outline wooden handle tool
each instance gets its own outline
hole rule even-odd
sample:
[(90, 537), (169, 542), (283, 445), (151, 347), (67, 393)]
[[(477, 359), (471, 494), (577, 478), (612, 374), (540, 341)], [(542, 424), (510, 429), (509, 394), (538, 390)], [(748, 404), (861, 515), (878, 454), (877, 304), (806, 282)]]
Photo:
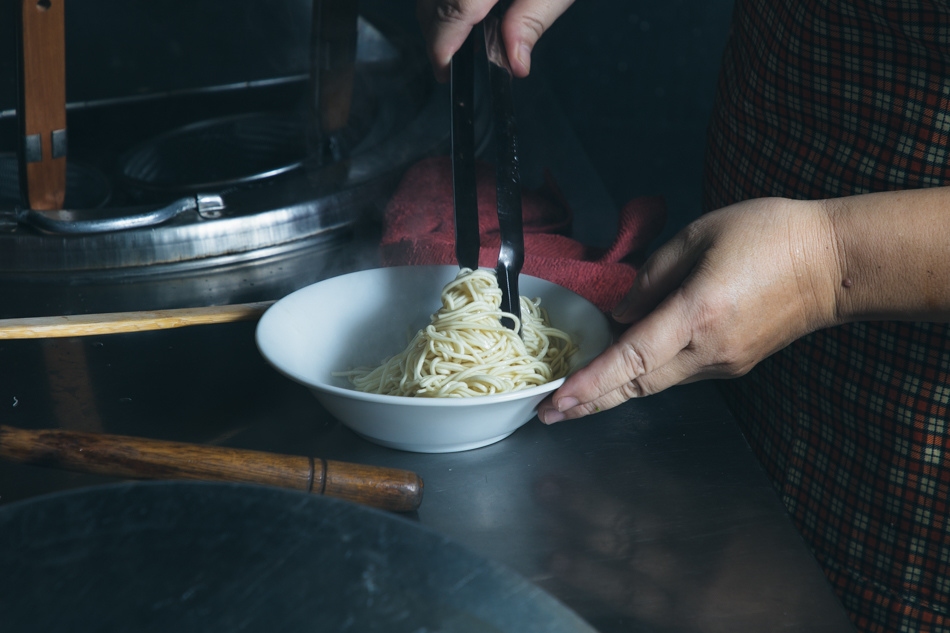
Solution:
[(61, 337), (99, 335), (174, 328), (196, 325), (225, 323), (258, 319), (274, 301), (245, 304), (135, 312), (127, 312), (13, 319), (0, 319), (0, 339), (54, 338)]
[(353, 95), (358, 39), (359, 2), (353, 0), (313, 0), (312, 7), (310, 77), (311, 102), (308, 134), (311, 150), (321, 165), (331, 163), (342, 158), (341, 149), (333, 146), (331, 139), (333, 134), (344, 129), (349, 123)]
[(0, 458), (14, 462), (132, 479), (189, 479), (248, 483), (290, 488), (343, 499), (387, 510), (402, 512), (415, 510), (420, 506), (423, 493), (423, 480), (412, 471), (258, 451), (64, 430), (27, 430), (0, 425)]
[(22, 136), (20, 146), (21, 186), (25, 186), (29, 208), (39, 210), (62, 209), (66, 190), (66, 153), (65, 26), (64, 0), (21, 0), (20, 55), (20, 128)]

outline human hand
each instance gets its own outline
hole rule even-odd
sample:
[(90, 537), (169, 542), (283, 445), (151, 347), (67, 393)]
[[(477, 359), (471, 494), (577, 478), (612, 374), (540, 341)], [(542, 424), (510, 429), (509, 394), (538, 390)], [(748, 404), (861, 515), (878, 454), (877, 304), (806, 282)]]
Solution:
[[(485, 18), (498, 0), (417, 0), (416, 14), (428, 46), (428, 53), (437, 79), (443, 83), (449, 78), (449, 64), (455, 52), (459, 49), (473, 27)], [(531, 53), (540, 37), (575, 0), (514, 0), (504, 16), (501, 27), (502, 35), (513, 74), (517, 77), (526, 77), (530, 71)]]
[(742, 202), (701, 217), (656, 251), (641, 269), (629, 293), (613, 313), (619, 323), (634, 323), (611, 347), (571, 377), (539, 406), (539, 419), (548, 424), (611, 408), (633, 397), (651, 395), (674, 385), (705, 379), (734, 377), (745, 374), (758, 362), (811, 331), (839, 323), (835, 290), (841, 283), (832, 221), (823, 203), (769, 198)]

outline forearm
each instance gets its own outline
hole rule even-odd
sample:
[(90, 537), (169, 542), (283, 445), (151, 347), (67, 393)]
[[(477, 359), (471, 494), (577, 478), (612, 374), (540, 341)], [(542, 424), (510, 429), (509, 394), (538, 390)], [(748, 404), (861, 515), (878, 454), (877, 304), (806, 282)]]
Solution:
[(838, 317), (841, 322), (882, 319), (950, 322), (950, 187), (859, 195), (824, 201), (833, 229), (839, 275), (835, 292)]

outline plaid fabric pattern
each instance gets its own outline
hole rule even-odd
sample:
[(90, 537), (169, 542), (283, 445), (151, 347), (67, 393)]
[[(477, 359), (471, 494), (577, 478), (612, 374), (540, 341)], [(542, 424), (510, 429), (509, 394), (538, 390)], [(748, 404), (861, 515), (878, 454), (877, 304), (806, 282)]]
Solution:
[[(803, 536), (807, 540), (860, 632), (950, 631), (950, 334), (943, 324), (875, 322), (852, 324), (811, 334), (768, 359), (743, 378), (724, 382), (723, 391)], [(950, 3), (934, 0), (737, 0), (709, 132), (703, 204), (711, 210), (745, 199), (767, 196), (815, 199), (878, 191), (947, 185), (950, 175)]]

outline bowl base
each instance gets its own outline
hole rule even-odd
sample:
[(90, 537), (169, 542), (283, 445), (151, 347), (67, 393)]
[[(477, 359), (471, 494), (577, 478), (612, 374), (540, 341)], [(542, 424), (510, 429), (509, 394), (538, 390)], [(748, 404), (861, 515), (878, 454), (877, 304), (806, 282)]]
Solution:
[(496, 443), (510, 436), (514, 431), (508, 432), (493, 438), (464, 443), (457, 443), (434, 445), (430, 446), (413, 443), (404, 443), (385, 440), (373, 437), (354, 431), (358, 435), (362, 438), (370, 442), (386, 447), (408, 452), (425, 453), (442, 453), (459, 452), (472, 450)]

